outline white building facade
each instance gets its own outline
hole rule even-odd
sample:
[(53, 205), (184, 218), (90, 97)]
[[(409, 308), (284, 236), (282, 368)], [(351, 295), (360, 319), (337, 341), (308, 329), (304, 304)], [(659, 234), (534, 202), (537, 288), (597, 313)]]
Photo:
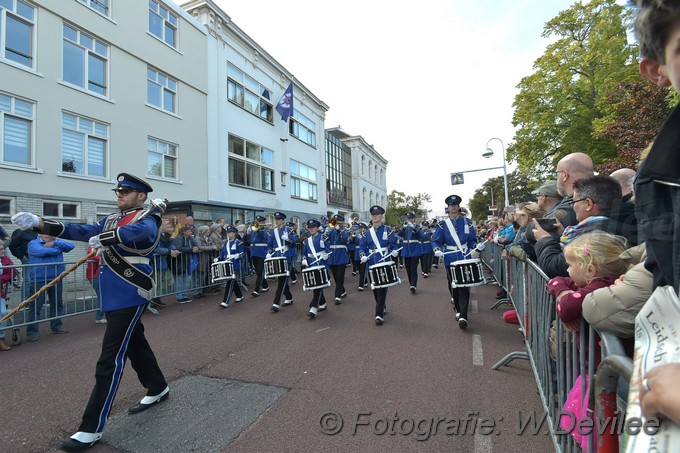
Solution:
[[(273, 223), (273, 212), (281, 211), (298, 224), (311, 217), (318, 217), (326, 212), (326, 195), (324, 171), (324, 118), (328, 107), (235, 24), (215, 3), (209, 0), (193, 0), (180, 5), (197, 20), (205, 25), (208, 33), (208, 83), (210, 92), (208, 110), (208, 203), (241, 207), (232, 212), (232, 220), (246, 220), (248, 216), (257, 213), (269, 217), (268, 223)], [(275, 108), (291, 81), (293, 85), (294, 113), (285, 123)]]
[(189, 196), (199, 199), (208, 199), (208, 186), (205, 176), (208, 168), (206, 123), (208, 86), (206, 72), (194, 70), (207, 66), (207, 43), (205, 29), (177, 5), (153, 0), (141, 2), (114, 2), (110, 0), (44, 0), (32, 2), (21, 0), (3, 0), (0, 4), (0, 179), (0, 222), (7, 224), (12, 213), (25, 210), (64, 221), (90, 223), (117, 209), (112, 189), (118, 173), (127, 172), (147, 179), (154, 188), (153, 197), (181, 200)]

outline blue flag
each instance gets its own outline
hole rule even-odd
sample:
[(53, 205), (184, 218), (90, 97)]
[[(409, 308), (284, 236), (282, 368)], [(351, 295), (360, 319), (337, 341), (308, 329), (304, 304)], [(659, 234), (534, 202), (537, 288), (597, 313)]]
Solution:
[(279, 113), (283, 121), (287, 121), (290, 116), (292, 116), (294, 107), (293, 102), (293, 83), (292, 81), (279, 101), (276, 109)]

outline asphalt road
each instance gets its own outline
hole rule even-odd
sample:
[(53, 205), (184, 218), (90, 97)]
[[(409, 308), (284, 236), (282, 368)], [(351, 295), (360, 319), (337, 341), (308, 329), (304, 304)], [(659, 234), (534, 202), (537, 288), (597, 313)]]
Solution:
[[(496, 285), (473, 287), (470, 326), (464, 331), (457, 327), (447, 291), (443, 267), (424, 279), (420, 275), (417, 294), (411, 295), (403, 268), (400, 272), (403, 283), (388, 290), (388, 313), (383, 327), (374, 324), (374, 301), (371, 291), (357, 292), (357, 278), (346, 272), (347, 297), (340, 306), (333, 305), (332, 288), (325, 289), (330, 308), (311, 321), (306, 315), (312, 292), (303, 292), (301, 281), (292, 287), (295, 304), (276, 313), (270, 312), (274, 289), (254, 299), (248, 294), (243, 302), (219, 310), (220, 296), (207, 297), (179, 306), (172, 297), (164, 298), (168, 305), (156, 316), (149, 314), (143, 317), (147, 336), (172, 389), (169, 400), (141, 414), (127, 416), (127, 408), (145, 395), (131, 367), (127, 367), (104, 436), (92, 452), (179, 452), (192, 451), (243, 452), (554, 452), (546, 425), (536, 433), (517, 434), (517, 422), (526, 420), (535, 410), (539, 419), (543, 413), (529, 361), (517, 360), (499, 370), (490, 370), (491, 365), (508, 353), (524, 348), (518, 326), (502, 322), (502, 309), (490, 310), (495, 301)], [(94, 324), (94, 313), (64, 320), (68, 335), (51, 335), (43, 323), (39, 342), (22, 344), (0, 355), (0, 452), (55, 452), (55, 444), (75, 431), (94, 382), (94, 369), (105, 325)]]

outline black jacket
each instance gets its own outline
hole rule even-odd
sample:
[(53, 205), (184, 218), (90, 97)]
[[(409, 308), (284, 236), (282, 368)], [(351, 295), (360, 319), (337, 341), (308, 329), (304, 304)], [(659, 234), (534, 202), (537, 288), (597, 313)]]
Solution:
[(21, 231), (18, 227), (12, 234), (9, 247), (12, 254), (21, 261), (27, 263), (28, 261), (28, 245), (30, 242), (38, 237), (38, 233), (32, 230)]
[(644, 265), (654, 276), (654, 287), (665, 285), (672, 285), (676, 291), (680, 293), (680, 105), (671, 113), (654, 142), (649, 154), (639, 169), (635, 182), (636, 210), (642, 237), (646, 240), (648, 255)]

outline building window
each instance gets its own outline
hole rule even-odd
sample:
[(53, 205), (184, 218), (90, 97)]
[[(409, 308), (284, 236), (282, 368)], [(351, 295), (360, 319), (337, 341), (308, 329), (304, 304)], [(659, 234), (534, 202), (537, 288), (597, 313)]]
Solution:
[(33, 68), (33, 47), (35, 28), (35, 8), (20, 0), (0, 0), (0, 45), (1, 43), (0, 56), (1, 59), (9, 60), (27, 67)]
[(47, 217), (59, 218), (80, 219), (80, 204), (76, 203), (53, 201), (43, 201), (43, 216)]
[(163, 110), (176, 114), (177, 81), (163, 73), (148, 67), (147, 72), (147, 102), (151, 105), (155, 106)]
[(74, 85), (103, 96), (107, 96), (107, 77), (108, 45), (97, 39), (68, 25), (63, 24), (63, 80)]
[(363, 154), (361, 157), (361, 176), (364, 176), (365, 174), (365, 157)]
[(10, 215), (14, 213), (14, 207), (15, 199), (13, 198), (0, 197), (0, 215)]
[(315, 123), (311, 120), (296, 110), (294, 110), (289, 123), (289, 133), (311, 146), (316, 146), (316, 142)]
[(229, 155), (229, 184), (243, 186), (265, 191), (274, 192), (274, 155), (273, 151), (230, 134), (228, 139)]
[(30, 102), (8, 95), (0, 93), (0, 133), (2, 137), (2, 141), (0, 144), (0, 162), (7, 165), (11, 165), (32, 166), (32, 144), (34, 109), (34, 104)]
[(109, 128), (107, 124), (73, 114), (62, 112), (62, 172), (89, 176), (106, 177), (107, 173), (106, 166)]
[(176, 39), (178, 23), (178, 17), (167, 8), (154, 0), (149, 0), (149, 32), (172, 47), (176, 47)]
[(317, 171), (313, 168), (291, 159), (290, 177), (291, 183), (291, 197), (314, 201), (318, 201), (317, 190)]
[(112, 213), (119, 211), (119, 208), (115, 205), (101, 205), (97, 204), (95, 207), (95, 211), (96, 221), (98, 222), (106, 218)]
[(94, 10), (105, 16), (109, 17), (109, 0), (77, 0), (80, 2)]
[(166, 179), (177, 180), (177, 155), (178, 145), (166, 142), (152, 138), (148, 138), (147, 143), (147, 175), (154, 176)]
[(238, 105), (253, 114), (269, 122), (273, 122), (273, 109), (271, 97), (271, 90), (258, 82), (230, 63), (227, 63), (227, 86), (228, 100)]

